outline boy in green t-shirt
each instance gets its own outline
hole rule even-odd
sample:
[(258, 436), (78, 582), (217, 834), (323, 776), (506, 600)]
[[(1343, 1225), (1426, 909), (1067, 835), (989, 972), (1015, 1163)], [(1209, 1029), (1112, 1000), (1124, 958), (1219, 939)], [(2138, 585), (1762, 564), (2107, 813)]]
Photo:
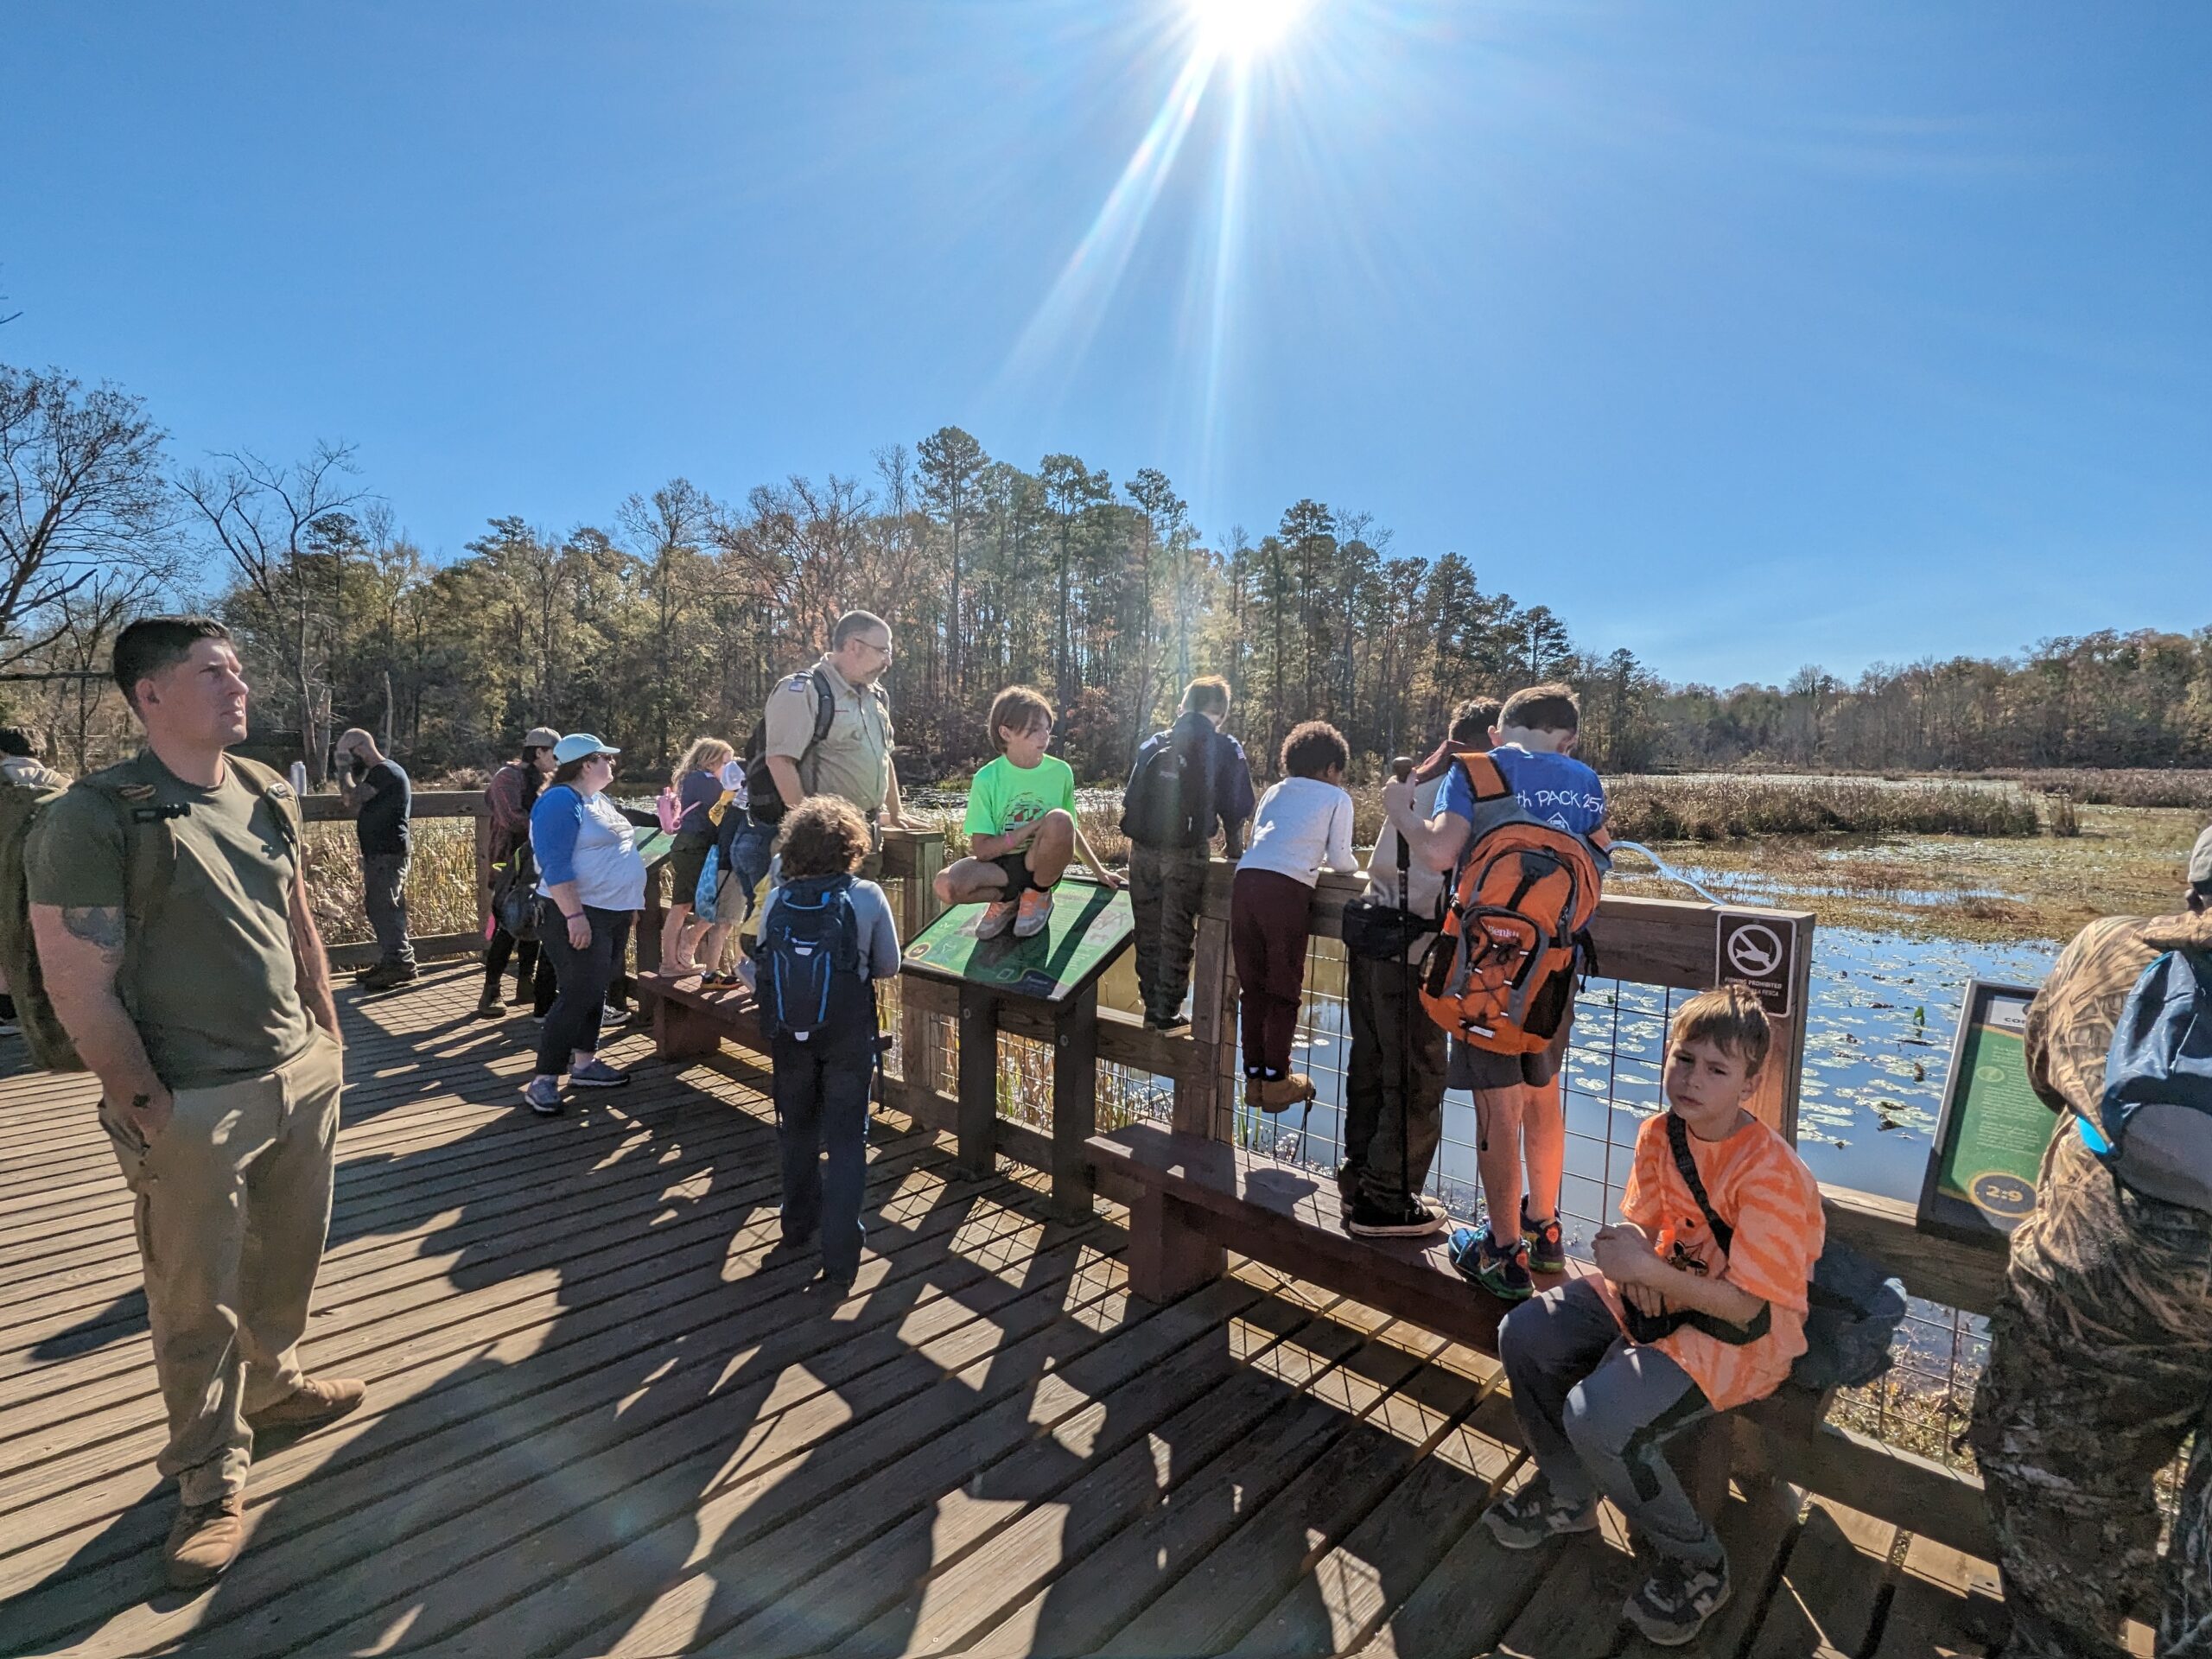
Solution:
[(1033, 688), (1014, 685), (997, 694), (988, 714), (989, 728), (1002, 753), (982, 767), (973, 780), (964, 828), (969, 838), (969, 854), (941, 872), (933, 884), (938, 899), (946, 906), (983, 901), (988, 906), (976, 929), (977, 938), (996, 938), (1011, 927), (1018, 938), (1043, 931), (1052, 910), (1052, 890), (1078, 854), (1109, 889), (1122, 885), (1084, 839), (1077, 819), (1074, 775), (1067, 763), (1046, 753), (1056, 716), (1048, 699)]

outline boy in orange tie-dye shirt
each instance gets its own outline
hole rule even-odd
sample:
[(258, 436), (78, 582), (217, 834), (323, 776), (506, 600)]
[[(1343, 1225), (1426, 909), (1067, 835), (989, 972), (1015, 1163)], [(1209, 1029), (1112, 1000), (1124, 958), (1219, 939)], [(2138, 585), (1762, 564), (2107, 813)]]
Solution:
[(1611, 1498), (1656, 1558), (1650, 1578), (1626, 1603), (1625, 1616), (1656, 1643), (1687, 1643), (1730, 1595), (1726, 1556), (1717, 1535), (1694, 1510), (1661, 1447), (1680, 1428), (1772, 1393), (1803, 1351), (1808, 1282), (1825, 1236), (1817, 1184), (1789, 1144), (1744, 1109), (1769, 1052), (1770, 1029), (1757, 997), (1738, 986), (1701, 994), (1681, 1008), (1671, 1033), (1664, 1078), (1669, 1109), (1643, 1125), (1621, 1205), (1622, 1224), (1595, 1235), (1598, 1277), (1580, 1278), (1516, 1308), (1501, 1326), (1500, 1351), (1538, 1476), (1484, 1512), (1488, 1528), (1507, 1548), (1531, 1548), (1556, 1535), (1595, 1529), (1598, 1497)]

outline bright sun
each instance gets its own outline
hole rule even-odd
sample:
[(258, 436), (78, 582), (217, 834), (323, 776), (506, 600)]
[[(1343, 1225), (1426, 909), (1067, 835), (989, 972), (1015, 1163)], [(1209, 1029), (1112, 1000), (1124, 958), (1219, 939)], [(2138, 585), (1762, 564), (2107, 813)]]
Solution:
[(1278, 45), (1311, 0), (1185, 0), (1198, 28), (1202, 45), (1210, 51), (1230, 57), (1250, 58)]

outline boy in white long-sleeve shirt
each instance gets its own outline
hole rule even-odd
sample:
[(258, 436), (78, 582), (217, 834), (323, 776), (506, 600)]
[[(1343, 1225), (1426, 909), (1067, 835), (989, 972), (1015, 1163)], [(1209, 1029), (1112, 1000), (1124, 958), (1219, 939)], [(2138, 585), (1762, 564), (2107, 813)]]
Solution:
[(1344, 735), (1325, 721), (1307, 721), (1293, 729), (1280, 752), (1283, 779), (1261, 797), (1250, 843), (1239, 861), (1232, 888), (1230, 944), (1239, 981), (1247, 1104), (1276, 1113), (1313, 1096), (1313, 1083), (1288, 1067), (1301, 999), (1311, 900), (1319, 870), (1349, 873), (1358, 868), (1351, 847), (1352, 802), (1342, 785), (1351, 757)]

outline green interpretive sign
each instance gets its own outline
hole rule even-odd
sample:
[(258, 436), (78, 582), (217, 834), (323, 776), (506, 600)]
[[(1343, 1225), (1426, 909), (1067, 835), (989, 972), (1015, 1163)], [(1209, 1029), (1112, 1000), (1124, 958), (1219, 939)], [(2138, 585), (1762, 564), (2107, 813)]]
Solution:
[(1923, 1185), (1918, 1220), (1925, 1228), (1999, 1243), (2033, 1209), (2042, 1158), (2059, 1119), (2029, 1084), (2024, 1038), (2027, 1011), (2035, 994), (2031, 988), (1969, 980), (1936, 1143)]
[(1030, 938), (1015, 938), (1010, 931), (993, 940), (977, 940), (975, 931), (987, 907), (982, 904), (957, 905), (924, 928), (905, 948), (903, 971), (954, 982), (963, 982), (1012, 995), (1050, 1001), (1065, 1001), (1094, 981), (1134, 938), (1134, 922), (1128, 895), (1089, 881), (1070, 879), (1059, 883), (1046, 929)]

